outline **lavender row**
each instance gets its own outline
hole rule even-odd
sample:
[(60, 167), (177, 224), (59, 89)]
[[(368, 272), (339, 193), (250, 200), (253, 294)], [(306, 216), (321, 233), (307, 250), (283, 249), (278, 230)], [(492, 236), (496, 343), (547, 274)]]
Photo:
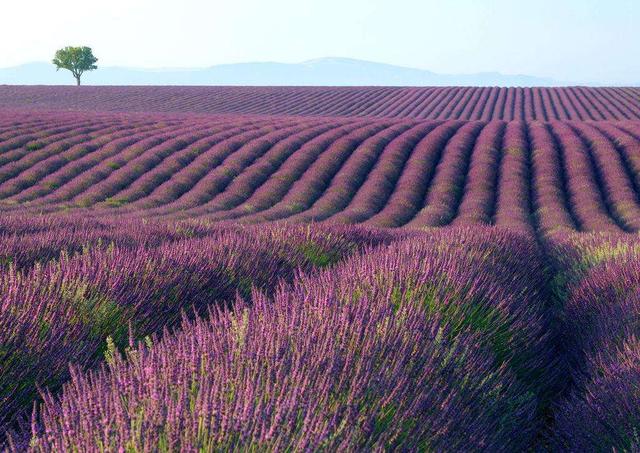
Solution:
[(108, 366), (89, 374), (75, 372), (60, 397), (46, 396), (44, 404), (34, 415), (30, 430), (12, 439), (15, 450), (30, 445), (33, 451), (121, 449), (152, 450), (282, 450), (389, 450), (521, 451), (534, 445), (541, 426), (537, 414), (554, 374), (553, 354), (545, 334), (545, 273), (540, 271), (539, 253), (530, 238), (496, 230), (449, 230), (432, 235), (414, 235), (411, 240), (368, 252), (315, 276), (301, 276), (293, 286), (283, 288), (271, 299), (255, 291), (250, 307), (238, 302), (231, 311), (214, 311), (208, 320), (185, 321), (181, 332), (131, 347), (125, 357), (110, 348)]
[(530, 153), (526, 133), (526, 124), (519, 122), (510, 122), (505, 125), (499, 168), (497, 169), (498, 177), (493, 221), (496, 225), (531, 234), (535, 228), (531, 212), (530, 161)]
[(505, 124), (501, 122), (492, 122), (479, 134), (472, 153), (463, 196), (457, 211), (454, 224), (491, 224), (495, 205), (494, 195), (497, 191), (499, 162)]
[(309, 208), (291, 217), (291, 221), (299, 222), (322, 221), (343, 210), (350, 202), (366, 179), (369, 173), (388, 145), (397, 137), (409, 129), (414, 124), (407, 122), (401, 122), (393, 125), (369, 137), (357, 146), (331, 180), (326, 189), (313, 203)]
[(539, 229), (545, 234), (558, 230), (573, 230), (581, 228), (571, 210), (567, 194), (562, 157), (557, 148), (554, 138), (547, 125), (542, 123), (533, 123), (526, 128), (530, 138), (531, 156), (531, 171), (534, 214)]
[[(640, 134), (634, 122), (517, 122), (401, 121), (397, 120), (227, 116), (219, 117), (115, 114), (81, 118), (76, 114), (36, 114), (40, 121), (25, 122), (19, 114), (2, 116), (0, 124), (18, 124), (27, 140), (18, 142), (0, 158), (0, 211), (59, 214), (73, 210), (90, 217), (186, 219), (196, 217), (214, 221), (236, 220), (247, 224), (283, 220), (291, 222), (366, 223), (373, 226), (412, 227), (476, 224), (496, 224), (530, 232), (550, 233), (556, 230), (631, 232), (640, 229), (640, 163), (636, 152), (640, 147)], [(472, 112), (482, 96), (474, 96), (456, 110)], [(579, 90), (565, 96), (573, 102), (582, 98)], [(437, 98), (405, 95), (429, 103)], [(462, 96), (454, 90), (439, 99)], [(503, 99), (514, 108), (517, 97)], [(553, 96), (540, 101), (541, 108), (552, 101)]]
[(555, 411), (555, 434), (551, 442), (556, 449), (570, 451), (637, 451), (640, 447), (640, 394), (638, 390), (640, 383), (640, 352), (638, 320), (640, 313), (640, 243), (635, 235), (608, 234), (560, 236), (553, 238), (551, 252), (560, 271), (556, 284), (560, 286), (559, 293), (564, 302), (562, 327), (566, 354), (573, 384), (566, 397), (557, 403)]
[(411, 227), (440, 226), (448, 225), (456, 217), (458, 205), (462, 197), (470, 159), (477, 139), (483, 130), (487, 130), (484, 123), (476, 122), (468, 122), (461, 126), (457, 133), (448, 143), (443, 151), (443, 155), (424, 200), (421, 208), (406, 225)]
[[(255, 163), (241, 173), (229, 183), (228, 189), (208, 202), (210, 204), (217, 203), (226, 209), (234, 207), (241, 202), (242, 198), (250, 189), (246, 187), (257, 188), (267, 177), (269, 168), (280, 163), (309, 140), (331, 129), (333, 125), (329, 124), (322, 124), (310, 127), (285, 139), (278, 142), (264, 155), (257, 159)], [(130, 200), (138, 198), (142, 203), (146, 203), (146, 196), (153, 191), (154, 187), (149, 183), (144, 183), (152, 176), (147, 173), (142, 180), (138, 180), (125, 192), (121, 195)], [(175, 174), (177, 165), (170, 161), (158, 167), (158, 172), (162, 166), (162, 176), (152, 175), (156, 180), (162, 177), (167, 181)], [(132, 197), (131, 193), (141, 192), (137, 186), (144, 186), (145, 196)], [(223, 133), (221, 140), (230, 137), (236, 132), (232, 129)], [(183, 167), (185, 159), (183, 158), (177, 163)], [(200, 156), (196, 151), (192, 150), (194, 157)], [(206, 138), (206, 144), (210, 146), (210, 138)]]
[(428, 123), (416, 125), (397, 136), (389, 142), (373, 167), (345, 209), (328, 218), (327, 221), (335, 223), (358, 223), (368, 219), (383, 209), (386, 201), (392, 193), (415, 146), (436, 127), (439, 123)]
[[(212, 169), (200, 180), (193, 186), (192, 190), (183, 195), (184, 200), (184, 206), (188, 207), (193, 204), (202, 203), (218, 190), (225, 187), (228, 183), (247, 162), (264, 152), (272, 145), (294, 133), (304, 130), (307, 126), (293, 122), (281, 128), (276, 123), (271, 127), (274, 129), (252, 141), (246, 142), (216, 168)], [(127, 187), (128, 183), (135, 181), (138, 175), (143, 175), (148, 169), (147, 165), (153, 165), (163, 159), (168, 154), (151, 152), (139, 157), (149, 163), (141, 163), (137, 166), (132, 162), (133, 166), (129, 168), (125, 167), (120, 170), (122, 182), (105, 180), (102, 184), (105, 188), (97, 186), (93, 189), (96, 196), (104, 197), (104, 192), (116, 191)], [(175, 150), (168, 149), (169, 153), (175, 152)], [(112, 188), (114, 182), (116, 186)]]
[(270, 221), (282, 219), (301, 212), (309, 208), (326, 189), (332, 178), (358, 146), (371, 136), (387, 128), (386, 124), (374, 122), (358, 129), (334, 141), (308, 168), (291, 186), (288, 192), (276, 203), (268, 209), (244, 218), (250, 221)]
[(438, 126), (419, 142), (415, 146), (398, 181), (385, 206), (375, 215), (368, 219), (368, 223), (380, 226), (398, 226), (403, 225), (415, 215), (424, 199), (427, 190), (432, 180), (438, 163), (442, 156), (443, 150), (455, 134), (460, 126), (458, 122), (447, 122)]
[(215, 213), (208, 217), (214, 220), (222, 220), (235, 219), (244, 215), (252, 215), (271, 208), (289, 192), (292, 186), (319, 157), (337, 140), (359, 129), (368, 126), (359, 123), (346, 124), (326, 132), (310, 140), (303, 145), (288, 159), (280, 165), (262, 185), (256, 188), (242, 204), (225, 212)]
[(502, 88), (494, 87), (279, 87), (89, 87), (81, 92), (70, 87), (8, 87), (0, 87), (0, 101), (4, 108), (21, 109), (16, 111), (53, 110), (143, 112), (172, 112), (195, 113), (327, 116), (367, 116), (426, 119), (546, 121), (557, 120), (594, 121), (609, 120), (640, 120), (640, 108), (637, 88), (615, 87)]
[(566, 184), (568, 195), (568, 201), (576, 217), (584, 230), (589, 231), (604, 231), (621, 232), (621, 228), (609, 214), (607, 210), (607, 201), (597, 178), (598, 172), (594, 165), (590, 150), (566, 123), (556, 123), (549, 129), (564, 164)]
[[(363, 247), (394, 240), (394, 235), (366, 230), (336, 232), (302, 227), (248, 229), (209, 227), (203, 224), (155, 225), (115, 222), (110, 232), (93, 224), (64, 240), (45, 243), (52, 236), (65, 234), (62, 229), (29, 234), (7, 244), (8, 249), (13, 242), (16, 255), (4, 255), (3, 260), (12, 259), (14, 263), (0, 273), (0, 410), (3, 424), (16, 421), (31, 405), (38, 387), (55, 389), (68, 378), (68, 362), (89, 368), (100, 360), (107, 336), (117, 345), (122, 345), (130, 332), (137, 339), (175, 325), (182, 311), (201, 313), (211, 306), (222, 306), (234, 300), (237, 293), (246, 298), (254, 287), (270, 294), (281, 281), (290, 281), (297, 273), (331, 265)], [(39, 260), (54, 259), (45, 264), (29, 266), (36, 256)], [(82, 249), (75, 256), (69, 253), (81, 245)], [(17, 246), (22, 238), (23, 247)]]

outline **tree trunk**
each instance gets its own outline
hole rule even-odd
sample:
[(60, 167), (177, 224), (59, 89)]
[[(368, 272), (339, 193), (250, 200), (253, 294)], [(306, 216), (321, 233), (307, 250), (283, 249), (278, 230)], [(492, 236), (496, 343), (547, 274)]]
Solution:
[(80, 76), (76, 76), (77, 86), (80, 86), (81, 85)]

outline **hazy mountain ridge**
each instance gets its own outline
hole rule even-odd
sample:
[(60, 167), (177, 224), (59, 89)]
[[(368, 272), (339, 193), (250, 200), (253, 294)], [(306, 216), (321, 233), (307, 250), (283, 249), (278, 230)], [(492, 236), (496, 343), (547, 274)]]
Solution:
[[(299, 63), (287, 63), (265, 62), (216, 65), (208, 68), (193, 68), (144, 69), (121, 67), (102, 67), (83, 76), (83, 83), (94, 85), (224, 85), (291, 86), (322, 85), (327, 86), (522, 86), (559, 86), (568, 84), (553, 79), (524, 75), (507, 75), (496, 72), (487, 72), (471, 74), (440, 74), (425, 70), (345, 58), (322, 58)], [(36, 62), (8, 68), (0, 68), (0, 84), (19, 85), (65, 85), (75, 83), (67, 71), (56, 71), (54, 65), (43, 62)]]

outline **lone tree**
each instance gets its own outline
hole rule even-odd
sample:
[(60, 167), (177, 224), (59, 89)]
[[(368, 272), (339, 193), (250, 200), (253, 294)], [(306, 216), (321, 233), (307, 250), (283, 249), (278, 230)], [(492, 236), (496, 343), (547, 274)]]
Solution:
[(55, 70), (64, 69), (71, 71), (77, 82), (79, 87), (81, 83), (81, 76), (83, 72), (98, 69), (95, 64), (98, 60), (92, 53), (91, 48), (85, 46), (81, 47), (75, 47), (69, 46), (57, 51), (52, 62), (58, 68)]

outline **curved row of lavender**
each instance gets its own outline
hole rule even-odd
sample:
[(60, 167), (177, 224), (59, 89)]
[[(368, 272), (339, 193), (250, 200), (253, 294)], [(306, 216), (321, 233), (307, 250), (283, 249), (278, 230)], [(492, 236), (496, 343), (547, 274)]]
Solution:
[(634, 235), (603, 234), (575, 235), (555, 237), (551, 243), (551, 255), (560, 271), (556, 283), (559, 299), (564, 302), (562, 322), (563, 342), (570, 371), (571, 385), (563, 398), (555, 404), (555, 435), (551, 444), (554, 449), (572, 451), (640, 451), (640, 326), (640, 240)]
[(220, 114), (258, 114), (265, 115), (390, 117), (424, 119), (497, 120), (537, 120), (541, 121), (560, 120), (594, 121), (605, 120), (640, 120), (639, 90), (632, 87), (599, 87), (519, 88), (479, 87), (219, 87), (94, 87), (0, 86), (0, 107), (13, 109), (46, 110), (177, 112)]
[(501, 230), (473, 228), (429, 233), (413, 233), (411, 238), (368, 250), (316, 275), (301, 274), (291, 284), (281, 287), (273, 297), (254, 289), (250, 304), (239, 298), (230, 310), (211, 310), (208, 319), (184, 320), (180, 332), (142, 344), (132, 344), (125, 358), (112, 347), (107, 350), (107, 365), (87, 375), (75, 370), (60, 396), (45, 394), (45, 404), (36, 410), (30, 427), (11, 438), (11, 448), (19, 450), (28, 446), (35, 451), (116, 451), (123, 448), (139, 451), (168, 450), (263, 449), (274, 450), (399, 449), (520, 451), (537, 443), (544, 429), (544, 415), (558, 384), (555, 345), (549, 331), (546, 291), (549, 276), (536, 243), (528, 236)]
[(640, 231), (640, 122), (572, 122), (434, 121), (236, 116), (224, 117), (106, 114), (52, 113), (27, 115), (0, 114), (0, 212), (62, 213), (75, 210), (88, 217), (182, 219), (200, 218), (214, 221), (256, 223), (285, 220), (291, 223), (317, 222), (347, 224), (359, 223), (379, 227), (428, 227), (471, 224), (507, 226), (525, 232), (549, 233), (558, 230), (633, 232)]
[(253, 287), (270, 294), (282, 282), (292, 281), (298, 271), (308, 272), (335, 262), (365, 246), (389, 241), (402, 235), (360, 229), (356, 230), (279, 227), (260, 228), (214, 227), (196, 223), (172, 225), (134, 222), (98, 222), (72, 218), (57, 219), (18, 217), (0, 219), (0, 431), (13, 428), (30, 411), (39, 387), (54, 390), (68, 378), (68, 364), (73, 363), (83, 368), (91, 368), (102, 360), (107, 337), (118, 347), (124, 346), (129, 336), (137, 339), (174, 327), (184, 313), (203, 313), (218, 306), (225, 307), (238, 296), (248, 298)]

